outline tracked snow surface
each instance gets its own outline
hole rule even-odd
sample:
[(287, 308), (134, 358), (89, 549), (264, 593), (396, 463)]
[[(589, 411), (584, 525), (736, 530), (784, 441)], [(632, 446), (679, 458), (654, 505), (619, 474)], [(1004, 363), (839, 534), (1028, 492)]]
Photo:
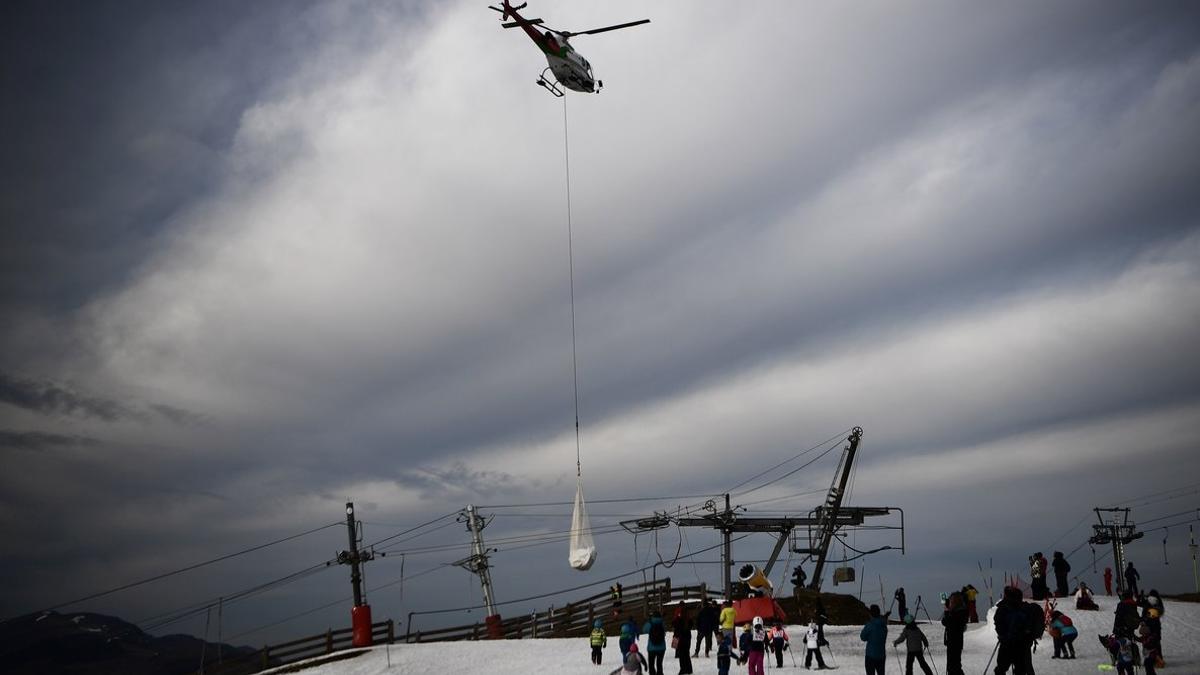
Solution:
[[(535, 672), (568, 675), (606, 675), (619, 666), (618, 638), (610, 636), (602, 667), (591, 664), (587, 638), (517, 640), (407, 644), (375, 647), (354, 658), (314, 666), (300, 671), (312, 675), (353, 675), (438, 673), (461, 675), (527, 675)], [(1097, 597), (1100, 611), (1073, 610), (1073, 599), (1062, 599), (1059, 609), (1072, 618), (1080, 633), (1075, 643), (1076, 660), (1054, 660), (1052, 642), (1047, 634), (1040, 642), (1032, 661), (1038, 675), (1059, 675), (1101, 672), (1097, 667), (1110, 662), (1095, 636), (1111, 632), (1115, 598)], [(1167, 667), (1159, 672), (1178, 675), (1200, 675), (1200, 604), (1166, 600), (1163, 621), (1163, 647)], [(863, 649), (858, 626), (826, 626), (826, 635), (832, 646), (823, 650), (827, 663), (849, 673), (864, 673)], [(970, 624), (964, 640), (963, 668), (968, 674), (983, 673), (997, 643), (990, 623)], [(785, 656), (784, 672), (804, 669), (801, 626), (786, 627), (794, 645)], [(945, 654), (940, 623), (921, 625), (931, 644), (937, 673), (945, 673)], [(890, 644), (899, 634), (900, 625), (889, 626), (889, 659), (886, 673), (903, 674), (903, 646), (894, 649)], [(716, 673), (715, 649), (712, 658), (693, 659), (693, 669), (696, 674)], [(678, 673), (678, 664), (669, 648), (663, 669), (670, 674)], [(734, 664), (730, 673), (746, 673), (748, 668)], [(767, 671), (776, 670), (773, 656), (769, 656)], [(295, 669), (295, 664), (277, 669), (267, 673)], [(644, 635), (638, 645), (644, 651)]]

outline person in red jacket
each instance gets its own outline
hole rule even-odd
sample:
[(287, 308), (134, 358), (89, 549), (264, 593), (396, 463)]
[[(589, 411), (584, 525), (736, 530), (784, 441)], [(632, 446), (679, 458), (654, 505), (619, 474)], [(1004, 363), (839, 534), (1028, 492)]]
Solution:
[(1106, 567), (1104, 573), (1104, 581), (1105, 591), (1107, 596), (1112, 596), (1112, 583), (1113, 575), (1111, 567)]

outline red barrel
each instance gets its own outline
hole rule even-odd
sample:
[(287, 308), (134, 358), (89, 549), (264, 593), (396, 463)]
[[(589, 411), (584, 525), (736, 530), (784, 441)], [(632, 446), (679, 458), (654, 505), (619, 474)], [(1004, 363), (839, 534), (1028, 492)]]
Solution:
[(372, 620), (371, 609), (369, 605), (361, 605), (352, 608), (352, 643), (354, 647), (367, 647), (372, 646), (373, 642), (372, 637)]
[(487, 635), (489, 639), (504, 639), (503, 629), (501, 616), (497, 614), (488, 616), (485, 619), (485, 623), (487, 631)]

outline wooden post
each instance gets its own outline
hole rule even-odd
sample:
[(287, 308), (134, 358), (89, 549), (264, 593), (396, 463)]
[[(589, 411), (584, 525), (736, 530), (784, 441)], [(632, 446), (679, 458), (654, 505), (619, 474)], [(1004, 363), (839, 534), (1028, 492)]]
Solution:
[(269, 668), (269, 660), (270, 646), (264, 646), (262, 650), (262, 669), (266, 669)]
[(707, 586), (706, 582), (701, 582), (701, 600), (708, 600), (708, 595)]
[(479, 640), (479, 623), (477, 622), (473, 625), (472, 636), (472, 640)]
[(588, 616), (587, 625), (589, 629), (593, 625), (595, 618), (595, 611), (593, 603), (589, 602), (588, 607)]
[(536, 639), (538, 636), (538, 614), (534, 611), (531, 615), (531, 620), (532, 624), (531, 631), (531, 637)]
[(388, 618), (387, 623), (387, 638), (388, 644), (394, 643), (395, 636), (394, 633), (394, 621)]
[(671, 582), (670, 577), (664, 578), (663, 593), (663, 597), (660, 597), (659, 608), (660, 612), (662, 609), (663, 602), (668, 602), (672, 599)]
[(333, 644), (332, 629), (328, 628), (326, 635), (326, 653), (332, 653), (333, 649)]

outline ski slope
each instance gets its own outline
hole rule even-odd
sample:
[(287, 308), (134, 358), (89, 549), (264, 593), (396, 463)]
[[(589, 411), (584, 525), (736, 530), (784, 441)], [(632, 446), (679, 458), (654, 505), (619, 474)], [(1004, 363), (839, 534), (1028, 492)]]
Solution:
[[(390, 649), (379, 646), (351, 659), (314, 666), (301, 671), (313, 675), (357, 675), (439, 673), (459, 675), (527, 675), (531, 673), (606, 675), (620, 665), (616, 637), (610, 637), (602, 666), (591, 665), (587, 638), (486, 641), (391, 645)], [(1080, 633), (1075, 643), (1077, 660), (1052, 660), (1053, 645), (1048, 635), (1041, 641), (1033, 659), (1037, 675), (1061, 675), (1098, 672), (1097, 665), (1110, 663), (1095, 635), (1110, 633), (1115, 598), (1097, 597), (1100, 611), (1089, 612), (1072, 610), (1074, 600), (1064, 599), (1059, 608), (1072, 618)], [(1190, 675), (1200, 673), (1200, 604), (1166, 600), (1163, 624), (1163, 643), (1167, 674)], [(859, 626), (826, 626), (826, 635), (832, 647), (823, 651), (828, 664), (850, 673), (863, 673), (863, 644), (859, 639)], [(963, 667), (968, 674), (983, 673), (997, 641), (989, 623), (970, 624), (964, 642)], [(945, 655), (940, 624), (921, 626), (931, 643), (937, 673), (945, 674)], [(790, 625), (787, 629), (793, 641), (792, 654), (785, 654), (785, 671), (803, 669), (802, 627)], [(692, 659), (695, 674), (716, 673), (715, 650), (713, 658)], [(887, 673), (902, 673), (903, 646), (889, 653)], [(671, 674), (678, 673), (678, 664), (669, 648), (664, 670)], [(899, 625), (889, 628), (889, 643), (899, 635)], [(730, 673), (746, 673), (746, 666), (734, 666)], [(774, 656), (769, 657), (767, 671), (774, 670)], [(644, 635), (639, 648), (646, 647)], [(276, 670), (290, 670), (294, 665)]]

